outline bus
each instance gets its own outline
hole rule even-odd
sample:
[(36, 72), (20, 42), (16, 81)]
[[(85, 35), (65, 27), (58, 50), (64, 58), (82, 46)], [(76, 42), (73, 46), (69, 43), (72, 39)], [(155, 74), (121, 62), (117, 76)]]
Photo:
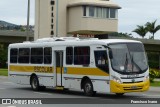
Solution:
[(140, 41), (120, 39), (98, 39), (94, 38), (86, 39), (81, 39), (73, 37), (57, 37), (53, 38), (44, 38), (36, 40), (37, 41), (18, 43), (10, 44), (8, 48), (8, 75), (10, 80), (18, 84), (31, 85), (31, 88), (35, 91), (44, 90), (46, 87), (55, 89), (79, 90), (84, 91), (85, 94), (90, 96), (95, 95), (96, 92), (105, 93), (114, 93), (117, 95), (123, 95), (124, 93), (135, 92), (140, 92), (147, 91), (150, 85), (149, 78), (149, 68), (145, 50), (143, 45)]

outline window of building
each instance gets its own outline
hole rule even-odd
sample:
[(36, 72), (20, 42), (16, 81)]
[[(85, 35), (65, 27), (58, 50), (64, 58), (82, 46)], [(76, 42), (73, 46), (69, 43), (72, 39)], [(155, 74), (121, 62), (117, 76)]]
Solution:
[(74, 50), (74, 64), (77, 65), (89, 65), (90, 63), (90, 48), (88, 47), (75, 47)]
[(28, 48), (20, 48), (19, 51), (18, 59), (18, 63), (29, 63), (30, 59), (30, 49)]
[(96, 7), (96, 17), (98, 18), (102, 18), (102, 8), (100, 7)]
[(109, 8), (103, 8), (103, 12), (102, 15), (103, 13), (103, 18), (109, 18)]
[(45, 48), (44, 49), (44, 64), (51, 64), (52, 60), (52, 48), (51, 47), (47, 47)]
[(52, 17), (51, 21), (52, 25), (54, 23), (54, 19)]
[(83, 6), (83, 16), (86, 16), (86, 6)]
[(10, 63), (17, 63), (18, 55), (18, 49), (14, 48), (10, 50)]
[(51, 26), (51, 29), (53, 29), (53, 23)]
[(52, 17), (54, 17), (54, 13), (52, 11), (51, 16)]
[(31, 48), (31, 63), (34, 64), (42, 64), (43, 62), (43, 48)]
[(55, 3), (55, 1), (51, 1), (51, 5), (54, 5)]
[(110, 9), (110, 18), (118, 18), (115, 16), (117, 16), (116, 12), (117, 14), (117, 9)]
[(54, 31), (52, 29), (51, 34), (52, 35), (54, 35)]
[(89, 17), (100, 18), (104, 18), (109, 19), (109, 18), (113, 19), (117, 19), (118, 10), (114, 8), (99, 7), (93, 6), (83, 6), (83, 16)]
[(95, 7), (93, 6), (89, 6), (89, 15), (90, 17), (94, 17), (95, 15)]
[(66, 50), (66, 64), (73, 64), (73, 47), (67, 47)]

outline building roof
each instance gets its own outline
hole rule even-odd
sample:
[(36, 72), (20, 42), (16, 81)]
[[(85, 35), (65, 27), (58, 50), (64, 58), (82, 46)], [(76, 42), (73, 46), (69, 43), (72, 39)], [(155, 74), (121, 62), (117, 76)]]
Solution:
[(121, 7), (117, 4), (110, 0), (109, 1), (103, 0), (71, 0), (71, 2), (66, 6), (69, 7), (79, 6), (86, 5), (97, 6), (106, 7), (110, 7), (120, 9)]

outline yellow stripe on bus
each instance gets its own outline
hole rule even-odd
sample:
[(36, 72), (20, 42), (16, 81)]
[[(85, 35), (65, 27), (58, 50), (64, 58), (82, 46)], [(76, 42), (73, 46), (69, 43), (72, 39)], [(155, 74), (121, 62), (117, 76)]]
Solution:
[(9, 67), (9, 71), (20, 72), (34, 72), (37, 73), (35, 72), (40, 73), (53, 73), (53, 67), (47, 66), (26, 66), (14, 65), (10, 65)]
[[(64, 70), (64, 66), (62, 69), (62, 73), (65, 74), (80, 75), (87, 75), (102, 76), (109, 76), (109, 74), (108, 73), (101, 70), (97, 68), (88, 68), (72, 67), (67, 67), (65, 73)], [(9, 71), (20, 72), (33, 72), (37, 73), (35, 72), (40, 73), (52, 73), (54, 72), (54, 68), (49, 66), (26, 66), (14, 65), (10, 65), (9, 67)], [(61, 68), (59, 67), (56, 68), (56, 73), (60, 74), (61, 72)]]
[(82, 75), (89, 75), (102, 76), (109, 76), (109, 74), (97, 68), (75, 68), (77, 67), (73, 68), (69, 67), (68, 69), (67, 67), (67, 73), (65, 74), (69, 74)]

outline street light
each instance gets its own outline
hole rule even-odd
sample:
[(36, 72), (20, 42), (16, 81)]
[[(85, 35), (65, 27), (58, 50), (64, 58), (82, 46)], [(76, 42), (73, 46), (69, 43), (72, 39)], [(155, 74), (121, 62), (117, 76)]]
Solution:
[(29, 25), (30, 13), (30, 0), (28, 0), (28, 4), (27, 15), (27, 30), (26, 41), (29, 41)]

